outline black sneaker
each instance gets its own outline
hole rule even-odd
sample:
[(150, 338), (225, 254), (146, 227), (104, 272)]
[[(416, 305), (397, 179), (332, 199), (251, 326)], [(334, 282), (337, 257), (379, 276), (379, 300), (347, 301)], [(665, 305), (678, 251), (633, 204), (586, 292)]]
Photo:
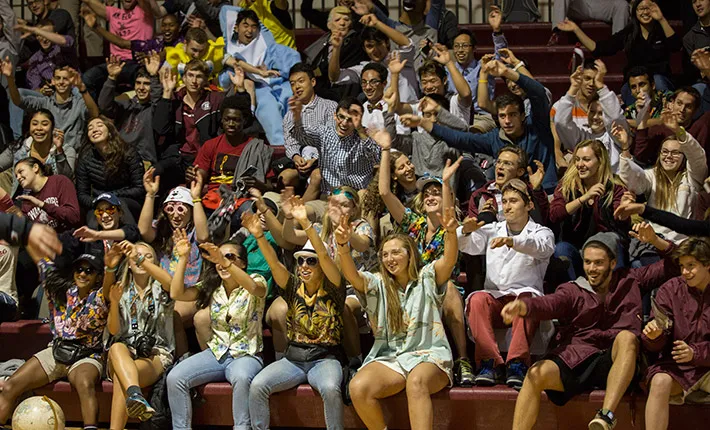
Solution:
[(523, 362), (516, 359), (507, 364), (507, 376), (506, 383), (509, 387), (513, 388), (519, 392), (522, 387), (528, 368), (528, 366)]
[(464, 358), (460, 358), (454, 362), (454, 381), (455, 385), (465, 387), (470, 387), (474, 385), (474, 379), (473, 368), (469, 360)]
[(475, 384), (478, 386), (493, 386), (503, 382), (505, 373), (505, 367), (501, 365), (499, 366), (494, 366), (494, 360), (492, 359), (481, 361), (481, 366), (478, 374), (475, 379)]

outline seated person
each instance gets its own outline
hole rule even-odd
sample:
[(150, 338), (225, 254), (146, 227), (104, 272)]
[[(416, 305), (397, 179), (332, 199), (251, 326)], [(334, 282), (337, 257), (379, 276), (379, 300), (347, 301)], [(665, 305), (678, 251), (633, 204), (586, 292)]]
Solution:
[(624, 114), (630, 126), (636, 128), (638, 124), (637, 118), (638, 112), (637, 104), (642, 96), (648, 101), (649, 105), (647, 116), (647, 126), (649, 127), (661, 124), (660, 116), (668, 97), (672, 94), (670, 91), (661, 91), (656, 89), (655, 85), (655, 81), (652, 80), (648, 71), (645, 67), (639, 66), (630, 69), (627, 74), (627, 84), (635, 101), (624, 108)]
[(117, 80), (125, 63), (112, 56), (107, 65), (109, 76), (99, 95), (98, 104), (103, 114), (112, 119), (117, 127), (122, 138), (131, 148), (135, 148), (143, 162), (152, 165), (157, 163), (156, 137), (152, 126), (153, 108), (162, 95), (162, 88), (158, 75), (160, 64), (160, 57), (158, 53), (153, 53), (143, 59), (145, 66), (137, 71), (134, 86), (135, 96), (128, 100), (117, 100)]
[(615, 411), (637, 372), (637, 357), (639, 350), (641, 295), (658, 287), (670, 276), (678, 275), (679, 271), (671, 256), (673, 245), (657, 237), (650, 227), (638, 224), (632, 233), (661, 250), (665, 259), (652, 265), (637, 269), (615, 269), (619, 235), (609, 232), (599, 233), (587, 239), (582, 249), (584, 260), (584, 275), (571, 282), (560, 285), (554, 294), (536, 297), (527, 297), (507, 303), (501, 313), (504, 322), (510, 324), (516, 317), (540, 321), (558, 319), (560, 323), (559, 341), (543, 360), (536, 362), (528, 372), (516, 401), (513, 428), (531, 430), (534, 426), (539, 413), (541, 391), (545, 391), (549, 400), (556, 405), (562, 406), (575, 396), (590, 389), (599, 388), (606, 390), (602, 407), (589, 425), (589, 429), (610, 430), (616, 425)]
[[(373, 14), (364, 16), (361, 20), (366, 26), (361, 35), (364, 50), (370, 60), (347, 68), (340, 68), (340, 55), (342, 51), (343, 39), (342, 35), (331, 35), (330, 42), (332, 49), (329, 62), (328, 75), (330, 82), (335, 85), (347, 84), (360, 82), (363, 67), (370, 62), (380, 63), (387, 66), (393, 58), (401, 61), (402, 68), (397, 71), (402, 75), (399, 84), (400, 101), (405, 102), (413, 102), (419, 99), (418, 82), (413, 64), (416, 52), (416, 48), (411, 40), (398, 31), (391, 28), (379, 21)], [(395, 51), (390, 51), (390, 40), (401, 49)]]
[[(239, 8), (226, 7), (221, 10), (220, 17), (227, 46), (225, 65), (233, 69), (241, 67), (249, 79), (255, 82), (256, 105), (255, 116), (264, 129), (269, 145), (284, 146), (283, 119), (288, 109), (288, 99), (293, 95), (287, 73), (294, 65), (300, 62), (300, 56), (295, 50), (276, 43), (273, 36), (259, 20), (253, 10), (241, 10), (235, 18), (235, 13)], [(220, 76), (220, 81), (224, 82), (225, 72)], [(228, 87), (222, 82), (222, 87)]]
[(263, 0), (243, 0), (237, 5), (243, 9), (253, 10), (256, 13), (258, 18), (273, 35), (276, 43), (286, 46), (293, 49), (297, 49), (295, 41), (294, 26), (289, 9), (289, 5), (288, 0), (277, 0), (273, 1)]
[(458, 230), (460, 251), (469, 255), (485, 255), (486, 267), (484, 290), (472, 293), (467, 299), (468, 323), (476, 347), (475, 351), (479, 372), (475, 380), (477, 386), (493, 385), (504, 382), (519, 391), (531, 362), (530, 347), (538, 327), (538, 321), (533, 320), (515, 319), (512, 326), (512, 336), (504, 367), (504, 362), (495, 339), (493, 329), (505, 327), (499, 316), (505, 304), (523, 297), (543, 296), (543, 282), (550, 259), (555, 249), (555, 239), (552, 230), (536, 223), (529, 217), (534, 205), (528, 190), (528, 185), (515, 177), (504, 185), (501, 192), (505, 218), (504, 222), (495, 222), (484, 225), (475, 218), (468, 218)]
[[(52, 21), (55, 33), (65, 36), (69, 36), (73, 38), (76, 36), (74, 23), (69, 12), (61, 8), (52, 8), (49, 1), (43, 0), (32, 2), (31, 5), (28, 1), (27, 6), (31, 14), (31, 19), (27, 22), (17, 21), (18, 24), (26, 24), (33, 27), (38, 26), (40, 22), (45, 19)], [(34, 35), (26, 37), (19, 52), (19, 63), (24, 63), (36, 52), (40, 50), (39, 43)], [(12, 22), (4, 22), (4, 27), (10, 26)]]
[(54, 78), (54, 68), (69, 67), (79, 70), (79, 63), (73, 37), (59, 34), (54, 32), (54, 24), (49, 18), (40, 21), (36, 27), (32, 27), (24, 25), (19, 25), (15, 28), (21, 31), (26, 35), (31, 34), (35, 36), (40, 48), (29, 59), (23, 66), (26, 71), (26, 80), (27, 88), (38, 91)]
[(706, 291), (710, 277), (710, 245), (706, 239), (692, 237), (682, 243), (675, 252), (682, 275), (668, 281), (659, 288), (655, 298), (655, 309), (652, 314), (653, 319), (646, 326), (641, 337), (643, 349), (651, 353), (660, 354), (660, 359), (649, 366), (645, 377), (648, 388), (648, 396), (645, 412), (645, 420), (649, 429), (667, 429), (669, 422), (669, 404), (707, 403), (710, 390), (710, 352), (708, 346), (710, 339), (710, 329), (707, 324), (710, 313)]
[(178, 89), (186, 84), (184, 81), (184, 76), (187, 71), (185, 66), (193, 60), (200, 60), (206, 65), (208, 70), (205, 77), (207, 83), (211, 82), (217, 78), (223, 67), (224, 57), (224, 39), (221, 37), (215, 41), (210, 40), (205, 31), (199, 28), (190, 28), (185, 35), (184, 42), (178, 44), (173, 47), (169, 46), (165, 47), (165, 59), (166, 63), (162, 66), (172, 68), (173, 73), (178, 75)]

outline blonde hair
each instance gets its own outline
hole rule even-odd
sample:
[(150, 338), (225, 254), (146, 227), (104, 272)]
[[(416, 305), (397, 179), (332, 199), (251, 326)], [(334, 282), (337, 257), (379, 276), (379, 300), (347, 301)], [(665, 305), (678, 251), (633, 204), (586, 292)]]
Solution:
[[(121, 282), (125, 288), (133, 282), (133, 274), (129, 267), (128, 261), (125, 261), (122, 273), (122, 278)], [(147, 248), (153, 257), (152, 263), (154, 264), (160, 265), (155, 249), (151, 245), (143, 241), (139, 241), (134, 244), (134, 247), (141, 246)], [(152, 281), (152, 277), (149, 277), (148, 286)]]
[[(653, 168), (653, 172), (656, 180), (655, 195), (655, 203), (657, 208), (668, 211), (671, 210), (677, 210), (677, 200), (675, 197), (677, 193), (684, 176), (687, 161), (684, 153), (683, 156), (684, 161), (680, 166), (672, 179), (662, 166), (662, 157), (660, 153)], [(676, 136), (670, 136), (663, 140), (661, 147), (668, 141), (677, 141)]]
[[(394, 278), (387, 270), (382, 260), (382, 250), (385, 244), (393, 240), (399, 240), (407, 251), (409, 258), (407, 272), (409, 282), (418, 279), (419, 275), (419, 266), (420, 256), (414, 239), (407, 235), (400, 233), (394, 233), (389, 235), (383, 240), (379, 251), (380, 263), (379, 272), (385, 287), (386, 301), (386, 308), (387, 321), (391, 334), (397, 334), (406, 332), (407, 328), (399, 297), (399, 288)], [(374, 321), (375, 327), (378, 321)]]
[(330, 10), (328, 17), (328, 22), (332, 21), (335, 17), (335, 15), (345, 15), (352, 19), (350, 11), (347, 7), (343, 6), (336, 6)]
[[(347, 199), (354, 204), (354, 209), (348, 221), (351, 222), (361, 217), (360, 198), (357, 190), (349, 186), (338, 186), (333, 191), (337, 190), (353, 195), (353, 199)], [(320, 238), (326, 243), (335, 229), (332, 225), (332, 223), (328, 214), (327, 208), (321, 219), (322, 226)], [(332, 193), (328, 198), (328, 205), (333, 195)]]
[[(578, 143), (575, 147), (573, 153), (573, 159), (564, 175), (560, 181), (562, 195), (568, 203), (578, 197), (577, 192), (583, 193), (584, 187), (574, 160), (578, 151), (583, 148), (590, 146), (599, 162), (597, 174), (598, 178), (598, 182), (604, 185), (606, 190), (609, 185), (619, 184), (622, 182), (612, 174), (610, 158), (606, 147), (599, 140), (585, 140)], [(607, 191), (603, 203), (606, 207), (612, 205), (614, 193)]]

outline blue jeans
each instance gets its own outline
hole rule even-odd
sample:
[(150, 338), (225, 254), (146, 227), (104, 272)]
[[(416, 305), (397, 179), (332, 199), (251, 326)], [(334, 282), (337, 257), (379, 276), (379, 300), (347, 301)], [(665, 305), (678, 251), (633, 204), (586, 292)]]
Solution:
[(249, 407), (253, 430), (264, 430), (269, 428), (270, 417), (269, 404), (269, 398), (271, 394), (292, 388), (307, 381), (320, 395), (324, 403), (324, 412), (326, 425), (328, 430), (338, 430), (343, 429), (343, 406), (341, 394), (342, 368), (340, 362), (334, 359), (323, 359), (310, 362), (293, 362), (283, 358), (268, 366), (253, 379), (249, 394)]
[(228, 353), (219, 362), (209, 348), (181, 362), (170, 371), (167, 377), (168, 396), (172, 417), (173, 429), (177, 430), (186, 429), (191, 429), (192, 407), (190, 389), (209, 382), (227, 381), (233, 386), (232, 403), (232, 411), (235, 430), (250, 430), (250, 420), (248, 404), (250, 384), (263, 367), (262, 361), (258, 358), (249, 355), (233, 359)]
[[(655, 74), (653, 77), (656, 89), (663, 92), (668, 91), (673, 91), (675, 87), (672, 82), (667, 76), (659, 74)], [(629, 105), (634, 103), (635, 99), (632, 94), (629, 86), (627, 81), (622, 87), (621, 90), (621, 94), (623, 101), (625, 105)]]

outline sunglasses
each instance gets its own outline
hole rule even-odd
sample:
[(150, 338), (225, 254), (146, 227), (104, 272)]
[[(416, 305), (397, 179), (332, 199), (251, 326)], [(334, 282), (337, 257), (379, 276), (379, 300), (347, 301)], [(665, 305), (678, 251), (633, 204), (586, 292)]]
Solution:
[(354, 199), (354, 195), (350, 192), (349, 191), (338, 188), (334, 189), (336, 190), (333, 190), (332, 194), (336, 196), (341, 195), (343, 195), (350, 200), (352, 200)]
[(92, 274), (96, 273), (96, 270), (91, 267), (85, 267), (81, 266), (77, 268), (76, 267), (75, 272), (76, 274), (80, 274), (84, 273), (88, 275), (92, 275)]
[(109, 215), (110, 216), (114, 215), (118, 210), (119, 209), (115, 206), (109, 206), (103, 209), (95, 209), (94, 213), (97, 217), (101, 217), (105, 214)]
[(182, 203), (176, 202), (178, 203), (172, 202), (164, 205), (163, 209), (166, 214), (171, 215), (175, 213), (178, 215), (182, 215), (186, 213), (188, 209), (186, 205)]
[(317, 257), (298, 257), (297, 260), (297, 265), (301, 267), (304, 263), (312, 267), (317, 265), (318, 261)]

